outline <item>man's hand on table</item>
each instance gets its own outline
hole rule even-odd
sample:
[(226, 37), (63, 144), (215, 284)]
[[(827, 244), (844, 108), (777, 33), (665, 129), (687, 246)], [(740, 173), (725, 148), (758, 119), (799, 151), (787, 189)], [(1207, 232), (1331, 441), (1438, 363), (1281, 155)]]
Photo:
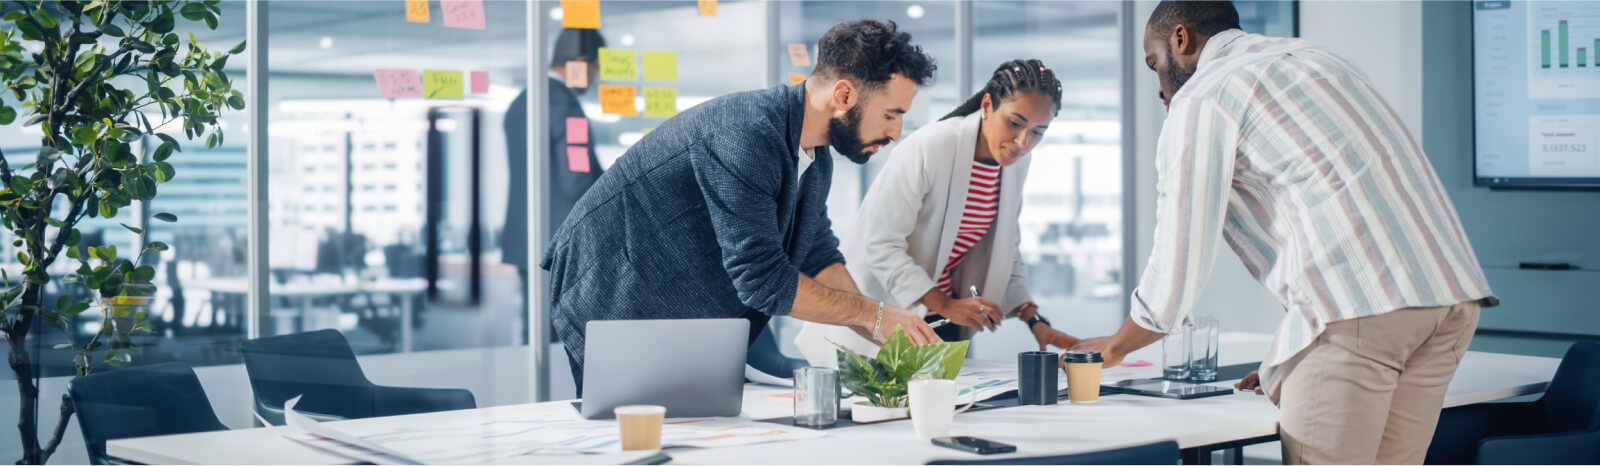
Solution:
[(1113, 350), (1113, 337), (1108, 336), (1085, 339), (1070, 347), (1069, 350), (1090, 350), (1100, 352), (1104, 361), (1102, 368), (1111, 368), (1119, 365), (1126, 355)]
[(1264, 394), (1260, 381), (1259, 371), (1253, 371), (1234, 385), (1235, 388), (1241, 390), (1253, 390), (1257, 395)]

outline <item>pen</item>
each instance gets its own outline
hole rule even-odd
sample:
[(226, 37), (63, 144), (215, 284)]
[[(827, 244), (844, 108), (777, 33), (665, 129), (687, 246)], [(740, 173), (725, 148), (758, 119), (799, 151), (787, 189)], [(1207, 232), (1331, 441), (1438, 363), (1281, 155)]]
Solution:
[[(969, 291), (972, 297), (982, 297), (976, 285), (969, 285)], [(984, 316), (992, 326), (996, 325), (994, 321), (985, 314)]]
[(929, 328), (937, 328), (949, 323), (951, 319), (945, 318), (933, 322), (929, 324)]

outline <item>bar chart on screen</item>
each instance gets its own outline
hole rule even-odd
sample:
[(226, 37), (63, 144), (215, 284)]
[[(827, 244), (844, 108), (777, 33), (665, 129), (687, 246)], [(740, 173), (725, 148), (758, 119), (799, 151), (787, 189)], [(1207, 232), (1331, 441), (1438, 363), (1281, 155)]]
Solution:
[(1600, 68), (1596, 62), (1596, 53), (1600, 51), (1600, 2), (1543, 1), (1529, 3), (1527, 8), (1529, 60), (1529, 97), (1533, 99), (1571, 99), (1600, 98)]

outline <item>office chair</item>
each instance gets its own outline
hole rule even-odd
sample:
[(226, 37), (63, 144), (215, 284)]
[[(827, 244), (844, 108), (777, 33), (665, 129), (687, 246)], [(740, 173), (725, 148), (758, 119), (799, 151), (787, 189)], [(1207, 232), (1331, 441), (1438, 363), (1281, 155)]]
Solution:
[(226, 426), (219, 421), (194, 371), (185, 363), (172, 362), (145, 366), (130, 367), (99, 372), (69, 382), (68, 391), (92, 464), (116, 464), (116, 460), (106, 454), (106, 441), (116, 439), (226, 430)]
[(796, 369), (808, 367), (809, 363), (803, 359), (787, 357), (782, 353), (773, 333), (773, 330), (770, 325), (764, 327), (759, 335), (748, 349), (747, 362), (753, 368), (772, 376), (782, 378), (792, 378)]
[(470, 391), (462, 389), (407, 388), (376, 385), (366, 378), (347, 340), (339, 331), (330, 329), (243, 341), (241, 349), (254, 395), (256, 412), (275, 425), (283, 425), (283, 403), (293, 397), (303, 395), (296, 407), (297, 411), (319, 420), (350, 419), (475, 408), (475, 399)]
[(1600, 464), (1600, 342), (1578, 342), (1569, 348), (1545, 393), (1539, 400), (1520, 403), (1484, 403), (1445, 409), (1441, 414), (1436, 431), (1425, 460), (1425, 464)]
[(1168, 465), (1177, 463), (1179, 456), (1178, 443), (1170, 440), (1155, 443), (1123, 448), (1078, 454), (1036, 457), (1009, 458), (988, 460), (940, 460), (927, 463), (931, 465), (1079, 465), (1112, 464), (1148, 465), (1163, 464)]

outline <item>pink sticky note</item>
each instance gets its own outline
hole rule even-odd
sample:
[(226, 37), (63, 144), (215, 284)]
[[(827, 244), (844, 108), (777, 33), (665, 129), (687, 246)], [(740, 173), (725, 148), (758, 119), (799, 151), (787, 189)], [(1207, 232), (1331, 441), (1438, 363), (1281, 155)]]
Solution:
[(423, 97), (423, 87), (418, 71), (411, 69), (377, 69), (374, 74), (382, 97), (387, 98)]
[(482, 0), (440, 0), (444, 26), (450, 27), (478, 29), (486, 29), (485, 16)]
[(571, 144), (585, 144), (589, 142), (588, 137), (588, 119), (579, 117), (570, 117), (566, 119), (566, 143)]
[(1154, 365), (1150, 362), (1145, 360), (1139, 360), (1131, 362), (1126, 362), (1119, 365), (1121, 367), (1145, 367)]
[(569, 145), (567, 149), (568, 169), (574, 172), (583, 173), (590, 173), (590, 167), (587, 148), (580, 145)]
[(803, 44), (789, 44), (788, 49), (792, 64), (796, 66), (810, 66), (810, 60), (808, 54), (807, 46)]
[(481, 94), (488, 93), (489, 89), (489, 71), (471, 71), (471, 85), (470, 92), (474, 94)]

